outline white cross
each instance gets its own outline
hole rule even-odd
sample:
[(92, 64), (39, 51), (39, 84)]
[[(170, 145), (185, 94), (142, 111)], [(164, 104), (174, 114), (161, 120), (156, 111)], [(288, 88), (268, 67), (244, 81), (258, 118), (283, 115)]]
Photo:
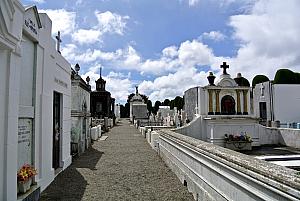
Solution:
[(56, 36), (57, 42), (57, 50), (60, 54), (61, 53), (60, 50), (60, 43), (62, 42), (61, 38), (60, 31), (58, 31), (58, 35)]

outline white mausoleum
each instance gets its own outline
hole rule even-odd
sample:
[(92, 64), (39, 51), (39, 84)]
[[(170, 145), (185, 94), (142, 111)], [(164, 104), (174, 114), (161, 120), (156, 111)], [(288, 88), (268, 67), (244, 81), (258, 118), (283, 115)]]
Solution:
[(27, 196), (27, 194), (23, 195), (17, 194), (17, 180), (16, 175), (21, 166), (25, 164), (33, 165), (37, 169), (38, 173), (34, 179), (34, 185), (32, 190), (37, 193), (43, 190), (53, 181), (57, 174), (71, 164), (70, 147), (71, 107), (71, 70), (70, 65), (61, 55), (56, 47), (56, 43), (51, 34), (52, 22), (46, 14), (39, 14), (35, 6), (29, 7), (25, 9), (18, 0), (1, 0), (0, 5), (0, 114), (0, 162), (0, 200), (9, 200), (14, 201)]
[(130, 119), (133, 123), (133, 120), (137, 119), (142, 120), (146, 120), (148, 119), (148, 115), (147, 104), (145, 104), (143, 99), (141, 95), (140, 95), (138, 91), (138, 87), (136, 87), (136, 92), (134, 96), (130, 99)]
[(258, 121), (250, 106), (250, 85), (248, 81), (239, 74), (233, 80), (226, 70), (229, 66), (224, 62), (221, 66), (223, 69), (223, 73), (216, 84), (214, 82), (215, 77), (212, 73), (207, 77), (209, 82), (207, 86), (191, 88), (185, 92), (185, 108), (187, 119), (191, 122), (184, 127), (177, 130), (180, 132), (205, 141), (224, 146), (224, 134), (232, 135), (247, 134), (251, 136), (253, 140), (252, 146), (258, 144), (258, 136), (256, 136), (256, 128), (255, 126)]

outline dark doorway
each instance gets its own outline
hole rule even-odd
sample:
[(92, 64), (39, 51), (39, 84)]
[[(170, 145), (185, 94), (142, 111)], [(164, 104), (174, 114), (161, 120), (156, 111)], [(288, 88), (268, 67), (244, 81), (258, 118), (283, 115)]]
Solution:
[(260, 117), (262, 120), (266, 120), (267, 118), (267, 113), (266, 102), (259, 102), (259, 105)]
[(61, 94), (54, 92), (53, 103), (53, 150), (52, 167), (55, 169), (59, 168), (60, 164), (60, 135), (61, 129), (60, 131), (61, 125)]
[(221, 114), (224, 115), (232, 115), (236, 114), (235, 107), (235, 101), (233, 97), (229, 95), (227, 95), (223, 97), (221, 101)]

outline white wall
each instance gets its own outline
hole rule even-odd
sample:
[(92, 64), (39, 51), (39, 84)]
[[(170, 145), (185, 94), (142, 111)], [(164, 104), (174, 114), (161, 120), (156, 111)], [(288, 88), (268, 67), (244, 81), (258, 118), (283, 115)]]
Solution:
[(273, 97), (274, 103), (274, 114), (275, 120), (279, 120), (282, 123), (296, 122), (300, 122), (300, 85), (294, 84), (274, 84), (273, 87), (274, 99)]
[(159, 137), (159, 148), (158, 153), (170, 168), (178, 177), (182, 183), (186, 183), (188, 190), (193, 193), (195, 200), (216, 200), (220, 201), (231, 200), (245, 200), (249, 201), (264, 200), (300, 200), (299, 182), (297, 175), (297, 171), (290, 169), (248, 156), (243, 154), (192, 138), (185, 136), (166, 130), (158, 131)]
[(21, 50), (19, 45), (21, 38), (24, 9), (19, 1), (7, 0), (2, 0), (0, 3), (0, 78), (0, 162), (0, 200), (10, 200), (15, 201), (17, 197), (16, 192), (17, 153), (17, 131), (18, 113), (19, 89), (20, 67), (21, 62), (20, 61)]

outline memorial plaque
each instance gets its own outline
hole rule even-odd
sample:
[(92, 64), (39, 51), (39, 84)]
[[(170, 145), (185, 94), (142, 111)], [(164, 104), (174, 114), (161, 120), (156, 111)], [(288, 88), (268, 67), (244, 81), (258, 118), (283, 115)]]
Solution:
[(21, 118), (23, 119), (19, 119), (18, 126), (18, 169), (22, 167), (25, 164), (32, 164), (32, 119), (28, 118)]

